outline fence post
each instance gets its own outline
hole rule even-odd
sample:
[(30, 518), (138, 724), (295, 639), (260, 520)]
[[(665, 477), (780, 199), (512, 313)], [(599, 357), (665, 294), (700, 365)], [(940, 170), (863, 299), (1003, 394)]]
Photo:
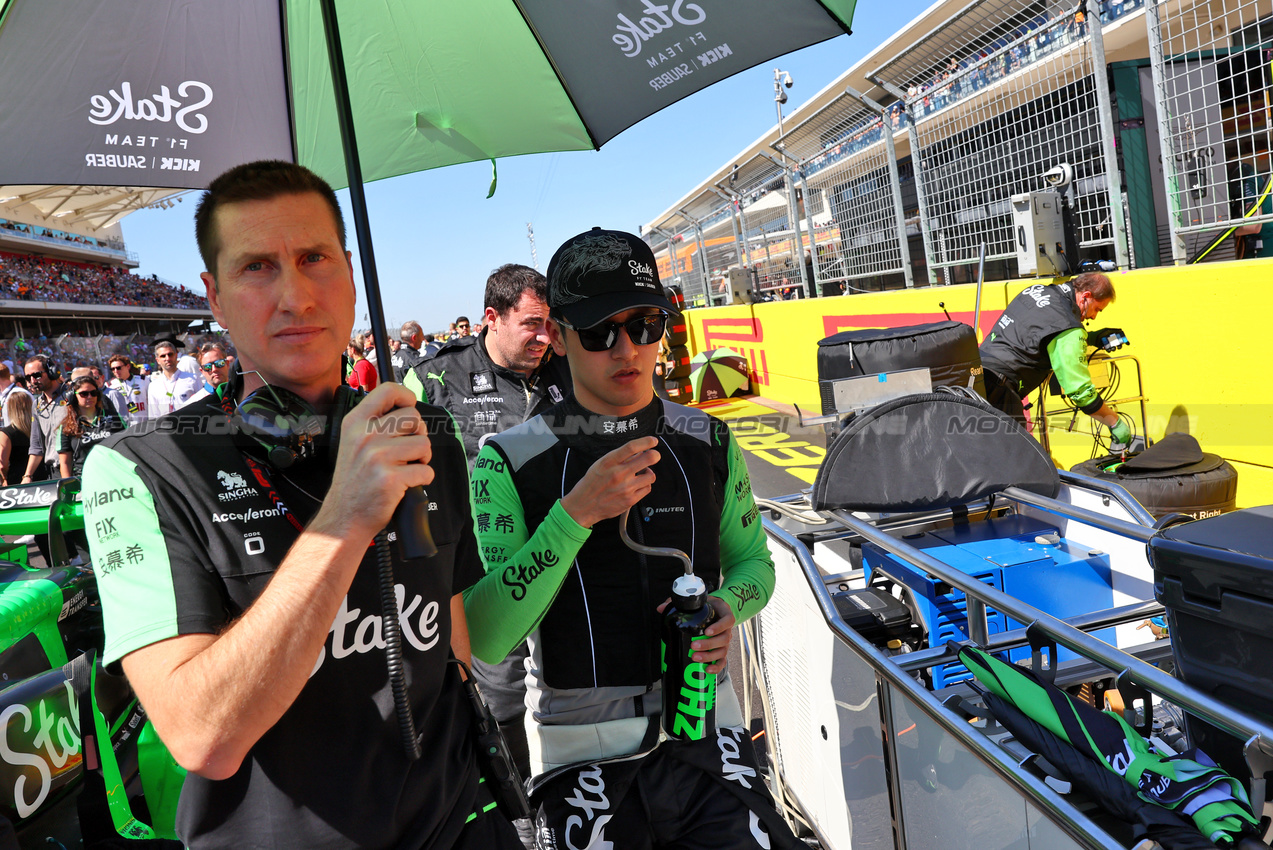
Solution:
[(845, 91), (847, 95), (861, 103), (876, 114), (881, 122), (881, 131), (885, 144), (889, 169), (897, 237), (906, 287), (913, 288), (914, 284), (908, 240), (906, 234), (905, 219), (900, 186), (900, 178), (897, 166), (897, 158), (892, 130), (886, 117), (887, 110), (875, 101), (850, 86)]
[(936, 285), (935, 257), (930, 234), (930, 221), (923, 174), (923, 165), (916, 125), (904, 91), (890, 83), (877, 77), (874, 81), (904, 104), (904, 114), (906, 118), (911, 154), (913, 172), (916, 188), (919, 211), (919, 225), (925, 257), (926, 271), (929, 285)]
[(779, 149), (782, 161), (777, 160), (763, 153), (761, 155), (779, 168), (782, 172), (787, 196), (788, 218), (788, 223), (792, 232), (791, 241), (792, 262), (799, 267), (801, 281), (803, 290), (808, 293), (807, 271), (803, 262), (803, 245), (792, 173), (786, 163), (786, 153)]
[(809, 233), (811, 265), (814, 288), (814, 297), (821, 297), (822, 290), (817, 258), (816, 233), (810, 210), (810, 195), (804, 172), (803, 165), (796, 173), (799, 177), (801, 187), (805, 202), (805, 212), (806, 226)]
[(1115, 144), (1112, 105), (1099, 8), (1093, 9), (1094, 3), (1087, 0), (1084, 5), (1092, 46), (1093, 80), (1101, 131), (1102, 157), (1104, 161), (1111, 228), (1114, 239), (1115, 261), (1119, 268), (1125, 269), (1129, 268), (1127, 232), (1121, 187), (1121, 173), (1119, 169)]
[(1152, 78), (1155, 94), (1160, 153), (1163, 170), (1172, 256), (1175, 265), (1184, 265), (1188, 257), (1182, 235), (1178, 232), (1179, 216), (1178, 180), (1175, 170), (1175, 162), (1172, 150), (1169, 109), (1166, 91), (1164, 61), (1161, 42), (1161, 22), (1159, 17), (1157, 0), (1145, 0), (1145, 20), (1147, 26)]
[(717, 187), (709, 187), (709, 191), (716, 195), (724, 201), (729, 208), (729, 217), (733, 234), (739, 265), (743, 265), (746, 254), (745, 247), (740, 237), (740, 233), (737, 220), (735, 216), (735, 205), (732, 199)]

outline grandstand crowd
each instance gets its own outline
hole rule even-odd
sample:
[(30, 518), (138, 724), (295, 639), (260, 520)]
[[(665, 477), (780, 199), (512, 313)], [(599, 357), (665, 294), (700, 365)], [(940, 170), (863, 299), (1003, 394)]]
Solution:
[(204, 296), (193, 291), (175, 288), (153, 277), (147, 278), (116, 268), (41, 257), (0, 252), (0, 299), (147, 307), (198, 309), (207, 309), (207, 302)]

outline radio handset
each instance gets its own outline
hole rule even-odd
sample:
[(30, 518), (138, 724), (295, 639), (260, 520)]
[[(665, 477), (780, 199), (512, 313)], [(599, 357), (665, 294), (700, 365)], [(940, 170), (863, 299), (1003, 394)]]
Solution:
[(404, 560), (412, 560), (436, 556), (438, 550), (433, 540), (427, 516), (429, 501), (423, 487), (416, 486), (408, 489), (405, 493), (395, 512), (392, 523), (396, 531), (399, 556)]

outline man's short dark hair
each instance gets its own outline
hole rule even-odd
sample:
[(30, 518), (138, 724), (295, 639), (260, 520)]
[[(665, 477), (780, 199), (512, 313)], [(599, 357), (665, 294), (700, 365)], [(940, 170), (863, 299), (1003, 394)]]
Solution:
[(408, 343), (418, 334), (423, 334), (422, 326), (413, 319), (404, 323), (400, 329), (399, 336), (401, 343)]
[(219, 236), (214, 225), (216, 211), (222, 206), (234, 203), (272, 200), (280, 196), (316, 193), (326, 201), (332, 212), (342, 248), (346, 248), (346, 228), (336, 195), (327, 182), (303, 166), (276, 160), (268, 160), (239, 165), (225, 172), (212, 181), (200, 200), (195, 215), (195, 225), (198, 248), (208, 273), (215, 277), (217, 260), (221, 246)]
[(434, 334), (428, 333), (424, 335), (424, 342), (434, 342), (436, 338)]
[(214, 351), (218, 351), (224, 356), (231, 356), (234, 354), (232, 346), (227, 342), (219, 340), (212, 340), (203, 343), (199, 348), (199, 356)]
[(1073, 286), (1076, 292), (1087, 292), (1099, 301), (1113, 301), (1116, 296), (1113, 285), (1108, 276), (1099, 272), (1089, 272), (1077, 276), (1073, 281)]
[(502, 317), (517, 306), (524, 292), (529, 291), (540, 300), (547, 301), (547, 281), (544, 275), (533, 268), (519, 264), (510, 263), (501, 266), (491, 273), (487, 281), (484, 296), (484, 307), (494, 309), (497, 314)]
[(462, 322), (472, 324), (467, 316), (459, 316), (452, 325), (457, 325)]

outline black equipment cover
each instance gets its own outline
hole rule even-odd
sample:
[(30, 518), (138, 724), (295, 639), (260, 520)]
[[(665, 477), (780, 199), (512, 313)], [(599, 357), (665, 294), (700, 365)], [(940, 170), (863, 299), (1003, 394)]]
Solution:
[(1208, 471), (1219, 467), (1224, 461), (1220, 456), (1203, 452), (1196, 438), (1186, 433), (1173, 433), (1124, 463), (1116, 470), (1119, 477), (1145, 477), (1159, 475), (1182, 475)]
[(897, 512), (948, 508), (986, 497), (1011, 485), (1052, 498), (1059, 489), (1059, 476), (1047, 453), (1011, 417), (980, 402), (948, 392), (907, 396), (887, 402), (851, 418), (830, 447), (813, 486), (812, 503), (815, 510), (838, 509)]
[(836, 412), (829, 382), (837, 379), (924, 367), (930, 368), (932, 386), (957, 386), (971, 388), (984, 398), (985, 390), (976, 335), (971, 326), (955, 321), (942, 321), (933, 323), (891, 328), (844, 331), (820, 340), (818, 344), (817, 367), (820, 382), (823, 415)]

